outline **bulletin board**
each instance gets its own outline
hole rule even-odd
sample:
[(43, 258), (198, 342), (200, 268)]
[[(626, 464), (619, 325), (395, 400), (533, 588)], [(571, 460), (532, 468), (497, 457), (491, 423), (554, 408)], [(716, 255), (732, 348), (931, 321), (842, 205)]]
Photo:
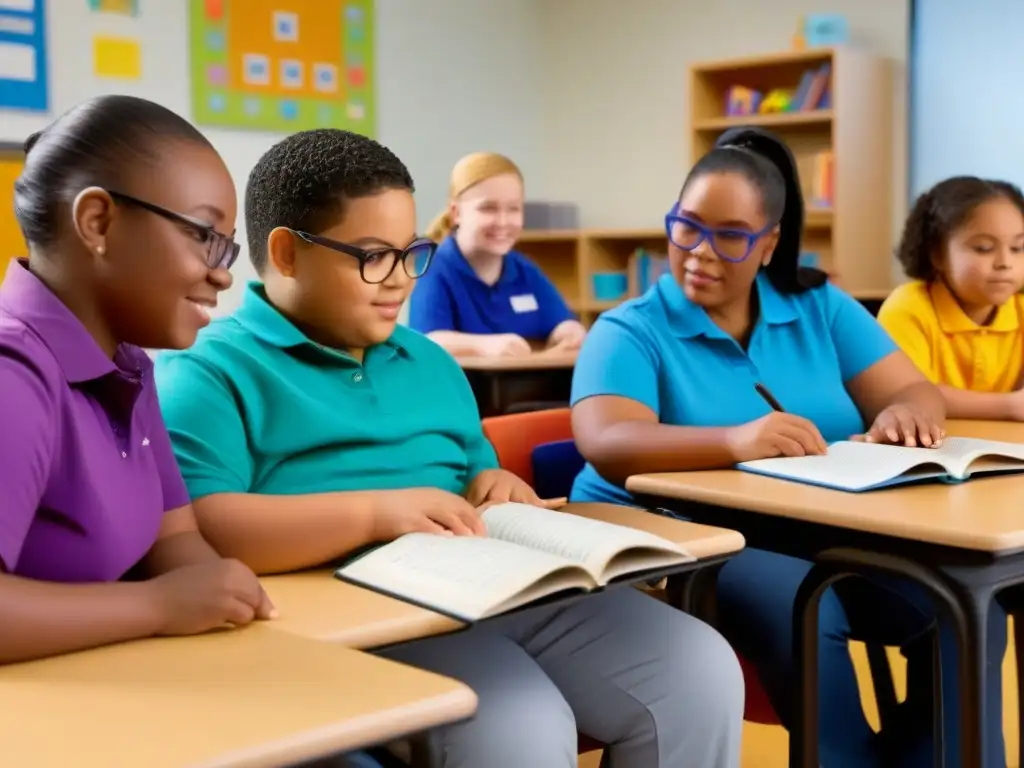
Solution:
[(39, 112), (46, 112), (49, 107), (46, 3), (42, 0), (0, 0), (0, 109), (12, 109)]
[(14, 216), (14, 183), (22, 169), (24, 156), (20, 145), (0, 143), (0, 282), (11, 259), (16, 258), (27, 257), (28, 250)]
[(291, 132), (320, 127), (343, 128), (373, 137), (375, 130), (373, 59), (373, 0), (190, 0), (190, 43), (193, 120), (199, 124), (223, 127)]

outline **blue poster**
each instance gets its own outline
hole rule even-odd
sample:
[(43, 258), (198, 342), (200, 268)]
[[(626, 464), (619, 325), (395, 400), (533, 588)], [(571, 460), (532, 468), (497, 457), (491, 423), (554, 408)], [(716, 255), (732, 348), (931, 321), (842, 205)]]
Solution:
[(45, 18), (45, 0), (0, 0), (0, 109), (13, 109), (48, 112), (48, 75)]

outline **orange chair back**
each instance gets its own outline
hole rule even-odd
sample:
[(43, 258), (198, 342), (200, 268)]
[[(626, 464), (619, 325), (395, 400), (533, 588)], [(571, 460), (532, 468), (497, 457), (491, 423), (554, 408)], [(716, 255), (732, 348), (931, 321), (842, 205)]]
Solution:
[(569, 407), (497, 416), (483, 419), (482, 424), (485, 435), (494, 447), (501, 467), (515, 474), (533, 487), (534, 483), (531, 455), (534, 448), (542, 444), (573, 439)]

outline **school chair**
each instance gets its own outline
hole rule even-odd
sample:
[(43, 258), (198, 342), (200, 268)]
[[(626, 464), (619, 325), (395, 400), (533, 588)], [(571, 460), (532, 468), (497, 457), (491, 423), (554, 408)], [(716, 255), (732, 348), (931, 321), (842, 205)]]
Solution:
[[(482, 420), (484, 433), (495, 449), (500, 465), (530, 484), (542, 498), (568, 497), (574, 478), (586, 463), (574, 445), (569, 407), (489, 417)], [(867, 653), (880, 719), (883, 724), (889, 721), (898, 704), (890, 666), (883, 646), (867, 645)], [(767, 725), (780, 725), (780, 721), (751, 664), (738, 654), (746, 689), (744, 720)], [(687, 586), (669, 590), (669, 603), (679, 608), (681, 591), (691, 589), (696, 593), (688, 601), (699, 607), (698, 617), (713, 624), (713, 608), (707, 607), (713, 595), (713, 579), (696, 578)], [(601, 747), (595, 741), (580, 734), (580, 753)]]

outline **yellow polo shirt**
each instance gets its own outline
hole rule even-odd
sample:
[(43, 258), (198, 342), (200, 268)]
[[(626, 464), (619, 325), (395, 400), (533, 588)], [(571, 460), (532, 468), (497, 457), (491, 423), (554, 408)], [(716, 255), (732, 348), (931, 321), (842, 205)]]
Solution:
[(946, 286), (940, 281), (929, 283), (916, 281), (898, 287), (885, 301), (878, 314), (878, 320), (895, 341), (931, 381), (966, 390), (985, 392), (1009, 392), (1016, 389), (1024, 366), (1024, 296), (1016, 295), (999, 308), (993, 321), (987, 326), (978, 325), (965, 314)]

